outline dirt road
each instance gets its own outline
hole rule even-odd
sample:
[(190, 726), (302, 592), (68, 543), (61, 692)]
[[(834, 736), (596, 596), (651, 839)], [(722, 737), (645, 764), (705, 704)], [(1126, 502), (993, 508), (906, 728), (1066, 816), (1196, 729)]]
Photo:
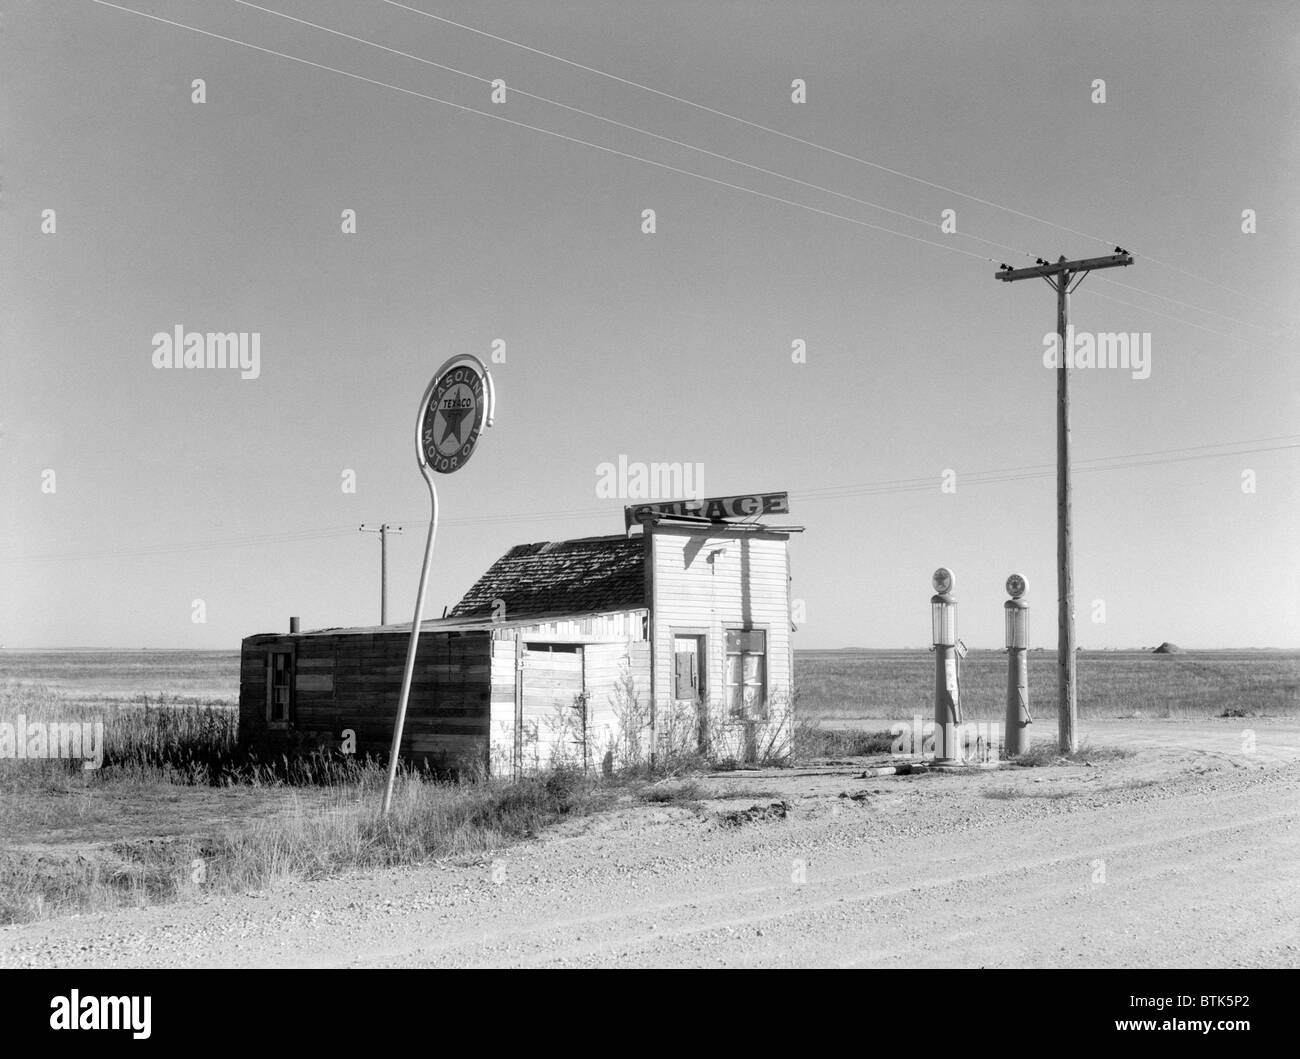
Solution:
[(1300, 966), (1300, 726), (1248, 720), (1200, 722), (1089, 722), (1090, 744), (1137, 747), (1134, 758), (973, 774), (863, 778), (860, 764), (721, 776), (707, 780), (709, 799), (698, 805), (637, 805), (569, 822), (491, 857), (283, 886), (273, 892), (0, 929), (0, 966)]

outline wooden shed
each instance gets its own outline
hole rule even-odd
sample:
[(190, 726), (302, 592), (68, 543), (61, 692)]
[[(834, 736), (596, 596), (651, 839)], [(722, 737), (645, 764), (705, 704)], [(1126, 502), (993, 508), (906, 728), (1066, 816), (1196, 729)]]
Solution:
[[(779, 750), (791, 724), (789, 692), (793, 683), (787, 541), (797, 527), (765, 527), (749, 514), (735, 518), (682, 515), (651, 504), (628, 509), (629, 534), (514, 546), (493, 565), (445, 618), (423, 622), (402, 746), (403, 759), (456, 770), (480, 767), (493, 774), (517, 773), (565, 760), (606, 767), (685, 743), (719, 757), (751, 758)], [(271, 752), (332, 746), (383, 756), (388, 754), (410, 631), (410, 624), (249, 636), (241, 647), (240, 734), (251, 746)]]

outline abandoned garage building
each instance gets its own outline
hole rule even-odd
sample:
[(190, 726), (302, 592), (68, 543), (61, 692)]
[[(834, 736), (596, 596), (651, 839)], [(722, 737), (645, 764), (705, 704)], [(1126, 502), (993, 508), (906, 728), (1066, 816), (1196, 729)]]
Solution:
[[(783, 756), (790, 740), (792, 669), (788, 541), (801, 527), (764, 525), (758, 517), (789, 510), (784, 493), (629, 507), (624, 535), (518, 545), (499, 558), (444, 618), (422, 622), (401, 752), (403, 760), (443, 768), (514, 774), (565, 761), (607, 768), (671, 749), (697, 748), (716, 759), (752, 760)], [(411, 627), (410, 623), (248, 636), (241, 645), (240, 730), (247, 745), (276, 752), (341, 746), (350, 731), (356, 754), (388, 755)]]

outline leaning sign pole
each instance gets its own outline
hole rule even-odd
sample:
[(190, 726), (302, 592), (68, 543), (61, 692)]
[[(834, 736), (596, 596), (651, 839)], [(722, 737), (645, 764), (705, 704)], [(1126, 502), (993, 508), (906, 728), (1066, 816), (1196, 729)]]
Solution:
[(446, 474), (459, 470), (472, 455), (482, 430), (493, 426), (495, 395), (490, 373), (478, 358), (464, 353), (450, 359), (441, 366), (425, 390), (420, 405), (415, 434), (417, 461), (430, 493), (431, 517), (417, 593), (414, 613), (394, 727), (382, 812), (385, 817), (390, 811), (399, 759), (405, 718), (412, 681), (439, 515), (435, 473)]
[(1114, 256), (1068, 261), (1062, 255), (1054, 265), (1039, 258), (1037, 267), (1013, 269), (1005, 265), (994, 276), (1005, 282), (1041, 277), (1055, 290), (1057, 297), (1057, 555), (1058, 577), (1058, 723), (1059, 747), (1062, 752), (1075, 752), (1078, 747), (1077, 724), (1077, 662), (1075, 637), (1072, 538), (1072, 495), (1070, 469), (1070, 432), (1069, 369), (1072, 352), (1069, 318), (1069, 295), (1091, 270), (1131, 265), (1135, 258), (1118, 246)]

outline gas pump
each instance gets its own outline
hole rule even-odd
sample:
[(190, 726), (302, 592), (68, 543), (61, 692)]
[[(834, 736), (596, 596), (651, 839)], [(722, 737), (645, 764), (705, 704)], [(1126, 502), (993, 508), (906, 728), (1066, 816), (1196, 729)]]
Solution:
[(1011, 598), (1004, 603), (1008, 660), (1008, 680), (1004, 742), (1004, 750), (1007, 755), (1019, 755), (1028, 749), (1030, 740), (1026, 727), (1032, 723), (1028, 705), (1027, 661), (1029, 604), (1022, 598), (1026, 590), (1025, 578), (1013, 573), (1006, 581), (1006, 591)]
[(937, 766), (961, 764), (961, 721), (958, 666), (957, 612), (956, 601), (951, 594), (955, 579), (951, 571), (941, 566), (932, 577), (932, 585), (936, 594), (931, 597), (933, 650), (936, 658), (935, 699), (934, 762)]

